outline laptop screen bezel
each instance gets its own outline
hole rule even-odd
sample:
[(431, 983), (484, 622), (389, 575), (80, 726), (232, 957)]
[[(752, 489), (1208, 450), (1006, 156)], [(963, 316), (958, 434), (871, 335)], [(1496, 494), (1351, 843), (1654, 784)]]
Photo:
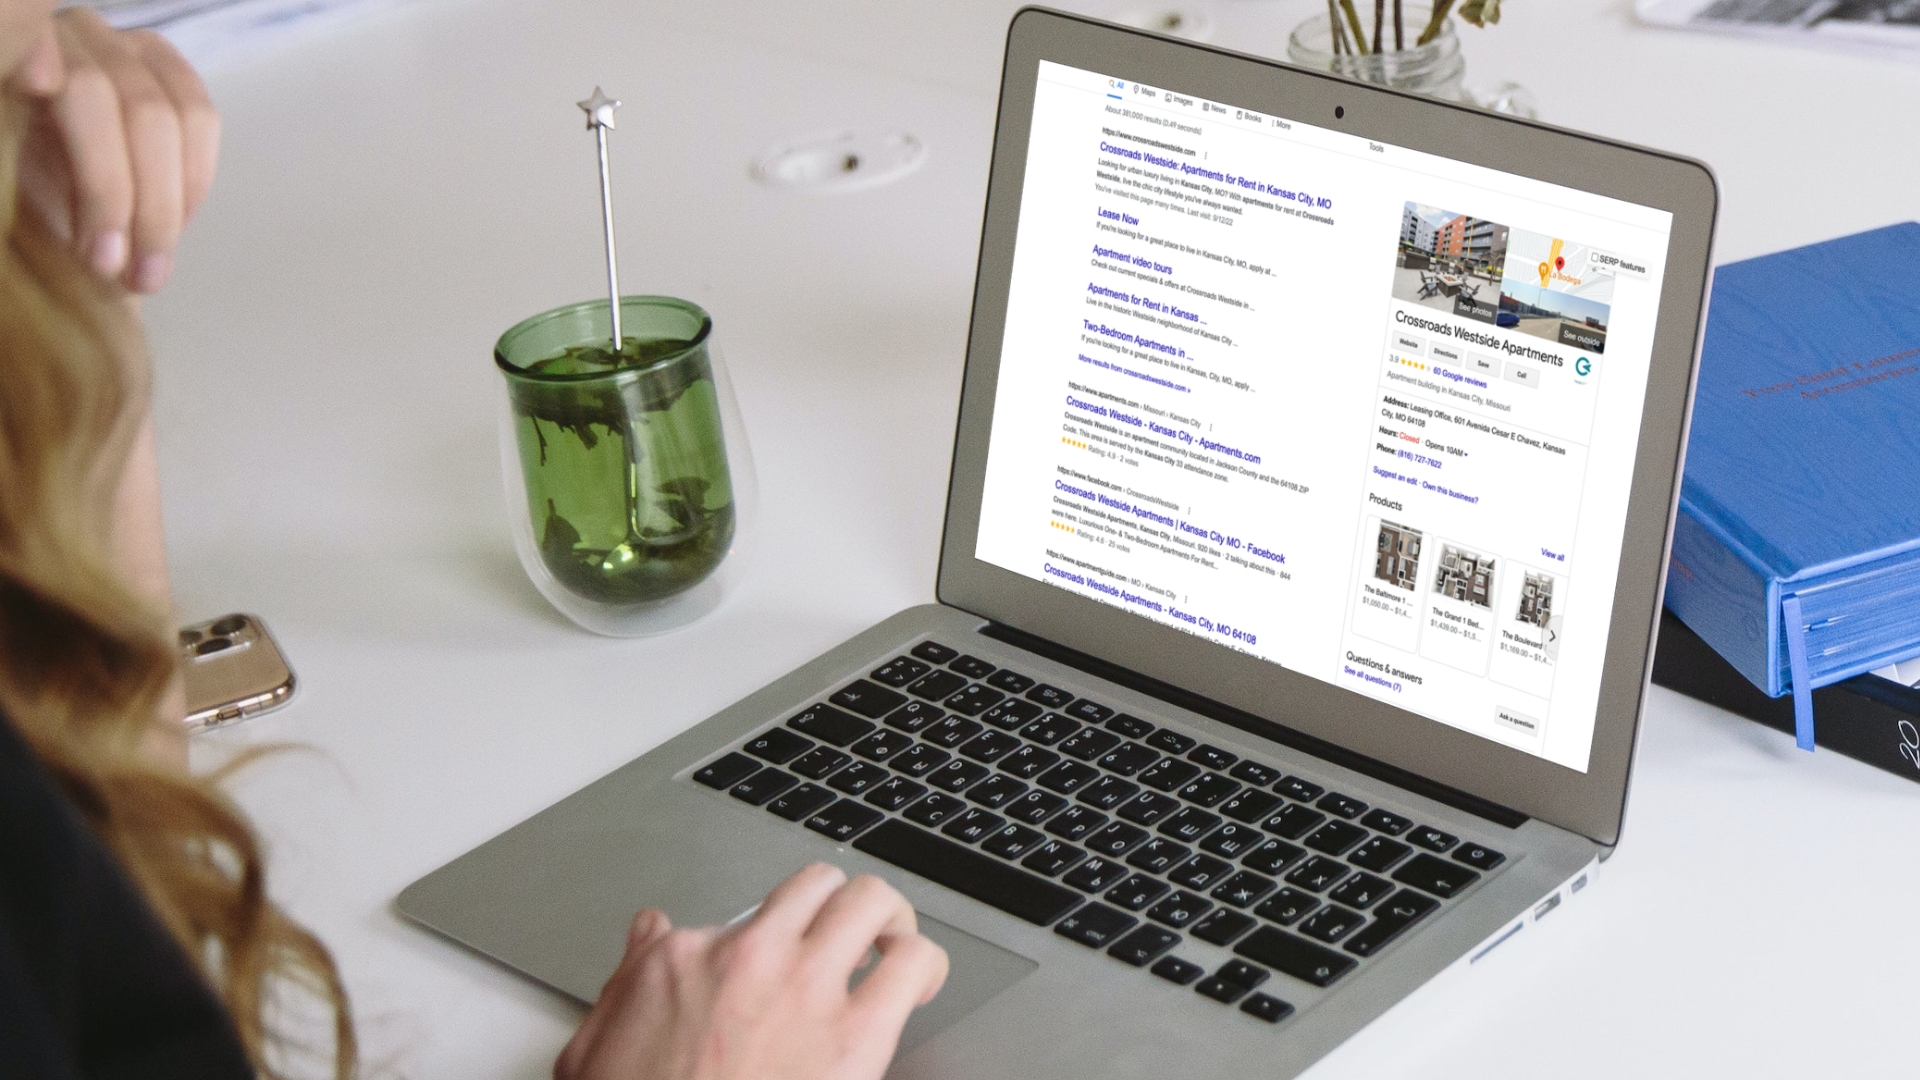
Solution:
[[(1038, 8), (1025, 8), (1010, 24), (980, 250), (937, 587), (939, 601), (1170, 684), (1608, 844), (1618, 839), (1639, 715), (1647, 690), (1705, 305), (1718, 192), (1710, 169), (1688, 159), (1347, 81), (1320, 73)], [(1588, 769), (1582, 773), (980, 560), (975, 557), (990, 432), (1039, 63), (1046, 60), (1668, 211), (1673, 221)]]

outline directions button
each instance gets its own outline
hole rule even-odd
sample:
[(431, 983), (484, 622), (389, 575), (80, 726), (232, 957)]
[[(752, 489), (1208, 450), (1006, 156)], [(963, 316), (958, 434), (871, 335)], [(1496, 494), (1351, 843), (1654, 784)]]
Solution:
[(1530, 388), (1537, 388), (1539, 384), (1540, 372), (1536, 369), (1525, 367), (1517, 362), (1509, 361), (1506, 366), (1504, 376), (1507, 381)]

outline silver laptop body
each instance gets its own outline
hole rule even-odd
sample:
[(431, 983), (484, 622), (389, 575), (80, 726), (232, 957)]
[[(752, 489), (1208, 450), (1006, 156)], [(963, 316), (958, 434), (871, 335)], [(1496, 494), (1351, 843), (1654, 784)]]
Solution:
[(885, 877), (905, 893), (954, 962), (948, 988), (911, 1020), (892, 1077), (1294, 1076), (1422, 983), (1471, 963), (1585, 888), (1618, 838), (1635, 735), (1646, 689), (1705, 298), (1717, 192), (1699, 163), (1043, 10), (1024, 9), (1010, 29), (937, 591), (940, 602), (902, 611), (413, 884), (396, 901), (405, 916), (584, 1002), (615, 968), (633, 912), (654, 905), (683, 926), (732, 920), (799, 866), (818, 859)]

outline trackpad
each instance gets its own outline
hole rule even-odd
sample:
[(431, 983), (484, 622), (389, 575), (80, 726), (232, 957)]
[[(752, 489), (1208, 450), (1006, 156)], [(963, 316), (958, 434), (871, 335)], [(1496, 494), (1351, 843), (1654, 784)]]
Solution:
[(949, 974), (941, 992), (927, 1005), (914, 1011), (903, 1030), (895, 1059), (903, 1057), (925, 1041), (955, 1023), (1019, 981), (1039, 966), (1036, 962), (922, 914), (917, 917), (919, 931), (947, 951), (950, 963)]

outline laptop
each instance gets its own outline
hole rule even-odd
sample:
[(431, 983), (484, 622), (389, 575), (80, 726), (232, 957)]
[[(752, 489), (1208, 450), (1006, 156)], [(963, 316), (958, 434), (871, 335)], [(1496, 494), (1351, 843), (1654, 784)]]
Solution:
[(1709, 273), (1716, 184), (1697, 162), (1046, 10), (1023, 9), (1009, 30), (935, 602), (898, 613), (409, 886), (396, 903), (408, 918), (584, 1002), (616, 967), (634, 910), (656, 905), (683, 926), (735, 919), (800, 865), (821, 859), (897, 885), (953, 960), (949, 986), (909, 1022), (892, 1077), (1294, 1076), (1422, 984), (1472, 963), (1581, 895), (1618, 839), (1653, 647)]

